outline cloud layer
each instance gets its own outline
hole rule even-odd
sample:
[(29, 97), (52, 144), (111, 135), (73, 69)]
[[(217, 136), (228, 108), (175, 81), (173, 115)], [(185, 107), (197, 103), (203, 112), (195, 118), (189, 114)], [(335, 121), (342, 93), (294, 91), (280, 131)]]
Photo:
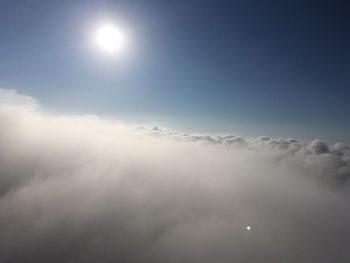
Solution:
[[(45, 113), (34, 99), (11, 90), (0, 90), (0, 262), (170, 262), (242, 262), (349, 262), (350, 254), (348, 247), (350, 214), (349, 205), (350, 150), (348, 146), (340, 143), (329, 145), (323, 141), (301, 142), (295, 139), (272, 139), (265, 137), (250, 139), (230, 135), (218, 136), (165, 132), (158, 128), (151, 129), (136, 127), (113, 120), (102, 119), (96, 116), (79, 116), (53, 115)], [(251, 231), (245, 230), (249, 224)]]

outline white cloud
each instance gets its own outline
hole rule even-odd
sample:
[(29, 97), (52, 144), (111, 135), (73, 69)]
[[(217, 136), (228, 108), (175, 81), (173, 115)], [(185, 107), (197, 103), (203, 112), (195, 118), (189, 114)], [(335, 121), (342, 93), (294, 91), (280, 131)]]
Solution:
[[(350, 212), (348, 208), (349, 192), (347, 180), (350, 175), (350, 148), (343, 144), (328, 145), (324, 141), (301, 142), (295, 139), (274, 139), (263, 137), (253, 140), (232, 135), (217, 136), (166, 132), (159, 128), (151, 129), (134, 127), (120, 122), (102, 119), (96, 116), (61, 116), (44, 114), (34, 99), (8, 90), (0, 90), (0, 254), (1, 262), (279, 262), (348, 262), (350, 255), (347, 244), (350, 237), (348, 226)], [(247, 224), (253, 227), (251, 231), (246, 231)]]

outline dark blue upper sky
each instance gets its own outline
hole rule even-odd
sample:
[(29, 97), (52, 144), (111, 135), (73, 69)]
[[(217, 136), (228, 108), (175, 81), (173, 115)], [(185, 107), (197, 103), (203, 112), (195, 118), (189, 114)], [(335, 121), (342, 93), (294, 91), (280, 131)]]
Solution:
[[(258, 0), (224, 1), (186, 0), (133, 1), (91, 0), (69, 1), (39, 0), (31, 1), (3, 0), (0, 4), (0, 88), (13, 88), (37, 98), (46, 108), (63, 112), (89, 112), (123, 117), (123, 119), (142, 122), (149, 121), (184, 130), (216, 132), (235, 132), (252, 135), (288, 136), (306, 138), (318, 137), (331, 140), (350, 141), (350, 105), (350, 1), (310, 1), (288, 0), (264, 1)], [(90, 47), (91, 30), (102, 21), (108, 20), (122, 26), (130, 35), (130, 46), (127, 54), (109, 58)]]

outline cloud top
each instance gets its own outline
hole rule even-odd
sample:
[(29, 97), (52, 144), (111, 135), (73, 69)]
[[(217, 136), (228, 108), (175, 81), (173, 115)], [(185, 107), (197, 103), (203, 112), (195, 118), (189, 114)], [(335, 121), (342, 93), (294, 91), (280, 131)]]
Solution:
[[(260, 137), (255, 139), (244, 138), (233, 135), (219, 135), (187, 134), (155, 128), (138, 128), (119, 121), (105, 119), (90, 115), (50, 115), (43, 112), (35, 99), (9, 90), (0, 90), (0, 257), (2, 262), (237, 262), (347, 262), (350, 257), (347, 246), (350, 235), (348, 224), (350, 217), (348, 179), (350, 175), (350, 146), (340, 143), (331, 145), (319, 140), (304, 142), (294, 139)], [(248, 225), (253, 228), (247, 232)]]

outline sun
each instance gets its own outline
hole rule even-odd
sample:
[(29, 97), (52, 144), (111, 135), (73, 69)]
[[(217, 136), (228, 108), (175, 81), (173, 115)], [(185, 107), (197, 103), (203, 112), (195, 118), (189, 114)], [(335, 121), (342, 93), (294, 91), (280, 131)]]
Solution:
[(95, 40), (98, 47), (102, 50), (110, 54), (118, 53), (119, 52), (123, 49), (125, 42), (124, 33), (116, 27), (110, 24), (105, 24), (107, 25), (100, 26), (97, 30), (95, 34)]

